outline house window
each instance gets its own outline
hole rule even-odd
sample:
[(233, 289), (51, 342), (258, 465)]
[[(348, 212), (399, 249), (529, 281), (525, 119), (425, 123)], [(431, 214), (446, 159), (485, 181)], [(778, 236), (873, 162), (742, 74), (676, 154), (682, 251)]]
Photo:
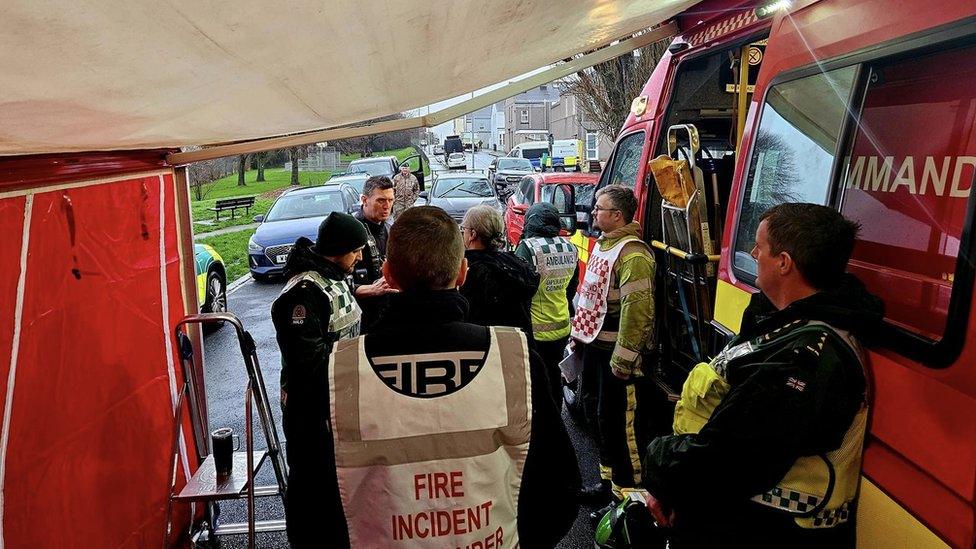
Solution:
[(528, 124), (529, 122), (529, 115), (528, 110), (520, 110), (520, 122), (523, 124)]
[(597, 133), (593, 132), (586, 132), (586, 160), (590, 161), (599, 159), (599, 138)]

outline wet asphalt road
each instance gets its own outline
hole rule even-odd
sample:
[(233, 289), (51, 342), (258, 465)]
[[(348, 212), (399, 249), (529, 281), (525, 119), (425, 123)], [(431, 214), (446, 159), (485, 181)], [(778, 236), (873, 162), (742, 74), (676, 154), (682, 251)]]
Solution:
[[(205, 338), (206, 379), (208, 398), (209, 419), (211, 430), (221, 427), (231, 427), (243, 436), (244, 430), (244, 389), (247, 380), (235, 332), (231, 327), (226, 326)], [(278, 349), (270, 316), (270, 306), (280, 290), (282, 283), (265, 284), (249, 281), (228, 295), (228, 310), (238, 316), (255, 341), (258, 355), (280, 439), (284, 443), (280, 422), (280, 407), (278, 403), (280, 366)], [(592, 442), (581, 430), (564, 409), (563, 418), (577, 453), (585, 485), (597, 481), (597, 454)], [(593, 548), (593, 531), (588, 518), (589, 508), (582, 505), (576, 523), (558, 547), (566, 549)], [(278, 497), (258, 499), (256, 507), (257, 520), (283, 518), (283, 509)], [(221, 503), (221, 522), (243, 522), (247, 516), (244, 500)], [(282, 532), (257, 534), (256, 543), (257, 547), (288, 548), (286, 536)], [(257, 486), (274, 484), (275, 480), (270, 462), (266, 462), (258, 477)], [(246, 536), (227, 536), (220, 539), (220, 546), (230, 548), (246, 547)], [(255, 448), (262, 449), (266, 446), (255, 415)], [(328, 546), (328, 532), (323, 532), (323, 548)]]

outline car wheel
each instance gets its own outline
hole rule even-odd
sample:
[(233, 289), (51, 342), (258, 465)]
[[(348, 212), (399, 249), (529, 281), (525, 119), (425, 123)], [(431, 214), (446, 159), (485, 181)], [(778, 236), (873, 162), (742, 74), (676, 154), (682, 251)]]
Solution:
[[(205, 301), (201, 310), (205, 313), (221, 313), (227, 311), (227, 302), (226, 283), (223, 275), (218, 270), (211, 270), (208, 274), (206, 284), (206, 292)], [(211, 332), (220, 328), (224, 323), (219, 323), (205, 324), (205, 332)]]

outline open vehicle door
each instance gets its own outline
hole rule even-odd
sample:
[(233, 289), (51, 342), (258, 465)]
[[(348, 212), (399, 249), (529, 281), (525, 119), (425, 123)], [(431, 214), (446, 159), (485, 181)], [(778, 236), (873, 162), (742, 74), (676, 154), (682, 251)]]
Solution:
[(417, 178), (419, 185), (421, 191), (425, 190), (424, 165), (424, 155), (419, 153), (418, 154), (412, 155), (400, 162), (399, 166), (408, 165), (411, 172)]
[(548, 202), (554, 205), (559, 212), (560, 220), (560, 235), (565, 236), (571, 235), (576, 232), (577, 222), (575, 196), (575, 185), (566, 183), (560, 184), (552, 184), (543, 186), (541, 190), (541, 198), (543, 202)]

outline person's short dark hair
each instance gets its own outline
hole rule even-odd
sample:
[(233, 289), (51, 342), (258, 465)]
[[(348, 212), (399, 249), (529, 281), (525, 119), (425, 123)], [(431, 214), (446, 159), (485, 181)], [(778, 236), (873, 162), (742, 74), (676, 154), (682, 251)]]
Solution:
[(595, 196), (597, 198), (604, 195), (608, 196), (613, 208), (618, 209), (621, 213), (626, 223), (632, 223), (638, 204), (633, 190), (628, 187), (617, 184), (613, 185), (609, 185), (598, 191)]
[(437, 290), (453, 288), (457, 279), (464, 254), (464, 246), (458, 225), (450, 215), (440, 208), (432, 206), (416, 206), (406, 210), (398, 217), (390, 230), (386, 260), (390, 273), (398, 286), (404, 291), (423, 290)]
[(784, 251), (789, 254), (806, 281), (817, 289), (832, 288), (839, 284), (846, 270), (847, 264), (852, 252), (860, 224), (846, 219), (837, 211), (828, 207), (807, 203), (785, 203), (773, 207), (764, 212), (761, 219), (767, 222), (767, 234), (771, 253), (776, 254)]
[(394, 185), (391, 179), (387, 176), (372, 176), (365, 181), (363, 188), (362, 194), (367, 197), (370, 197), (372, 192), (377, 189), (381, 190), (392, 189)]

